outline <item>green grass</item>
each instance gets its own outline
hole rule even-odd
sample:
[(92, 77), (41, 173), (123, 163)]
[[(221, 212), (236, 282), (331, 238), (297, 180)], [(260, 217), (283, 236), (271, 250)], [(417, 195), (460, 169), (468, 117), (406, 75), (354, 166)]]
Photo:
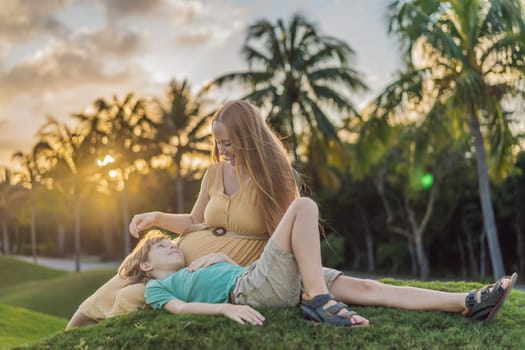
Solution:
[(66, 319), (52, 316), (16, 307), (0, 304), (0, 350), (8, 349), (13, 346), (36, 341), (46, 336), (63, 330), (67, 323)]
[[(105, 269), (103, 270), (94, 270), (77, 273), (70, 273), (62, 274), (57, 277), (34, 281), (29, 280), (5, 287), (0, 290), (0, 303), (24, 308), (60, 317), (70, 318), (81, 302), (117, 272), (113, 269)], [(4, 271), (0, 271), (0, 281), (3, 281)]]
[(1, 268), (0, 273), (0, 293), (2, 293), (4, 288), (28, 281), (44, 280), (65, 275), (67, 272), (56, 270), (25, 262), (12, 258), (0, 255), (0, 264)]
[(6, 349), (13, 346), (36, 341), (64, 329), (68, 320), (80, 303), (83, 300), (115, 274), (115, 269), (101, 270), (96, 270), (78, 273), (72, 273), (60, 271), (21, 261), (8, 257), (0, 256), (0, 273), (0, 349)]
[[(350, 330), (307, 322), (300, 318), (297, 308), (261, 310), (266, 317), (265, 325), (261, 327), (237, 324), (227, 318), (187, 315), (171, 315), (162, 311), (143, 311), (110, 319), (93, 326), (59, 333), (27, 347), (33, 349), (190, 349), (317, 349), (325, 348), (380, 349), (525, 349), (525, 293), (513, 290), (495, 322), (485, 324), (465, 319), (461, 315), (436, 312), (410, 311), (377, 307), (352, 307), (358, 312), (372, 321), (370, 327)], [(387, 279), (382, 281), (393, 284), (404, 284), (441, 290), (464, 291), (481, 285), (476, 283), (454, 282), (418, 282)]]

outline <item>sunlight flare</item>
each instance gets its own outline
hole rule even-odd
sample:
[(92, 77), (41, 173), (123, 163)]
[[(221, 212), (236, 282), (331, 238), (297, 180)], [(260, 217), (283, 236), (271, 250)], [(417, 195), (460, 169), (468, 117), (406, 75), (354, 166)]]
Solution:
[(105, 155), (105, 157), (101, 160), (97, 160), (97, 165), (100, 167), (102, 167), (115, 162), (115, 159), (110, 155)]

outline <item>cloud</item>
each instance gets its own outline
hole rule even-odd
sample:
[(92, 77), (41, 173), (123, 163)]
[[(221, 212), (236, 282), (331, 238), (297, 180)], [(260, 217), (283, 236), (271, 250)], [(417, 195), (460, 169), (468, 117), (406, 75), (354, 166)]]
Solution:
[(154, 16), (157, 18), (163, 18), (171, 22), (178, 24), (185, 24), (190, 23), (196, 18), (202, 10), (204, 6), (201, 0), (113, 0), (109, 1), (105, 0), (100, 0), (99, 4), (105, 8), (107, 18), (109, 22), (114, 22), (125, 19), (127, 17), (135, 17)]
[(212, 40), (214, 36), (213, 32), (209, 29), (200, 29), (202, 30), (190, 31), (186, 30), (175, 34), (175, 43), (180, 46), (188, 47), (192, 47), (204, 45)]
[(85, 49), (69, 45), (65, 42), (55, 41), (47, 48), (38, 52), (32, 57), (21, 61), (9, 70), (0, 74), (0, 99), (8, 100), (19, 94), (26, 95), (30, 93), (39, 95), (63, 89), (69, 89), (73, 86), (77, 87), (92, 84), (116, 84), (132, 80), (139, 75), (144, 74), (141, 69), (130, 64), (126, 65), (115, 65), (114, 69), (107, 68), (106, 62), (99, 56), (87, 53)]
[(163, 0), (118, 0), (104, 1), (104, 0), (100, 3), (106, 8), (108, 19), (118, 19), (118, 17), (123, 17), (133, 15), (145, 15), (157, 12), (162, 6), (164, 2)]
[(245, 26), (244, 17), (242, 8), (234, 7), (227, 2), (221, 1), (208, 2), (192, 1), (170, 1), (170, 12), (171, 14), (169, 24), (171, 26), (175, 44), (186, 47), (193, 47), (209, 45), (220, 45), (233, 34)]
[(172, 24), (189, 24), (199, 19), (202, 15), (206, 13), (206, 8), (204, 4), (200, 1), (186, 1), (177, 0), (173, 1), (169, 1), (168, 12), (169, 17), (171, 20)]
[(69, 0), (41, 0), (37, 1), (25, 0), (3, 0), (0, 9), (0, 41), (13, 43), (21, 41), (28, 41), (36, 35), (47, 34), (51, 34), (55, 36), (63, 37), (69, 33), (69, 29), (53, 16), (54, 13), (68, 6)]
[(78, 34), (73, 41), (80, 47), (92, 54), (107, 55), (112, 55), (120, 57), (128, 57), (139, 52), (143, 47), (143, 43), (144, 35), (138, 31), (130, 30), (119, 30), (114, 27), (106, 27), (101, 29), (93, 31), (84, 31)]

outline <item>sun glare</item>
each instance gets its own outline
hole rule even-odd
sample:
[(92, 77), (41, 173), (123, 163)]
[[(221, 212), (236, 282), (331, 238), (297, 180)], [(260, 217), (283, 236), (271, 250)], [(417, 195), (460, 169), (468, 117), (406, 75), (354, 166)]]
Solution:
[(113, 157), (111, 155), (107, 155), (101, 160), (97, 160), (97, 165), (101, 167), (102, 167), (114, 162), (115, 161)]

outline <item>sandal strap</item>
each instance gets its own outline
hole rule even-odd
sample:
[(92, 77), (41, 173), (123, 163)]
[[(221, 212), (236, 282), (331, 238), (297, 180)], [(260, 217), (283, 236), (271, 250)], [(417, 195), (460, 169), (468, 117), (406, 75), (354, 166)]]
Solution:
[[(500, 298), (504, 295), (505, 291), (501, 284), (501, 279), (495, 283), (484, 287), (480, 289), (475, 289), (469, 292), (465, 299), (465, 304), (466, 308), (462, 315), (470, 318), (483, 320), (488, 316), (491, 311), (497, 304)], [(477, 298), (479, 292), (479, 303)]]
[(319, 308), (319, 307), (324, 305), (329, 301), (334, 299), (334, 295), (332, 293), (328, 293), (326, 294), (318, 295), (312, 299), (304, 299), (303, 297), (302, 303), (307, 305), (315, 309)]
[(304, 318), (313, 320), (319, 322), (323, 322), (338, 326), (352, 327), (354, 324), (353, 316), (358, 314), (356, 312), (347, 310), (347, 305), (341, 302), (337, 302), (333, 305), (324, 308), (325, 304), (330, 300), (334, 300), (334, 296), (330, 293), (315, 296), (313, 299), (307, 299), (303, 297), (301, 303), (301, 311)]
[(347, 307), (347, 305), (341, 302), (337, 302), (337, 303), (326, 308), (324, 309), (328, 312), (334, 315), (339, 314), (339, 312)]
[(476, 296), (477, 289), (473, 289), (475, 290), (471, 290), (465, 298), (465, 304), (466, 306), (469, 310), (477, 303)]

